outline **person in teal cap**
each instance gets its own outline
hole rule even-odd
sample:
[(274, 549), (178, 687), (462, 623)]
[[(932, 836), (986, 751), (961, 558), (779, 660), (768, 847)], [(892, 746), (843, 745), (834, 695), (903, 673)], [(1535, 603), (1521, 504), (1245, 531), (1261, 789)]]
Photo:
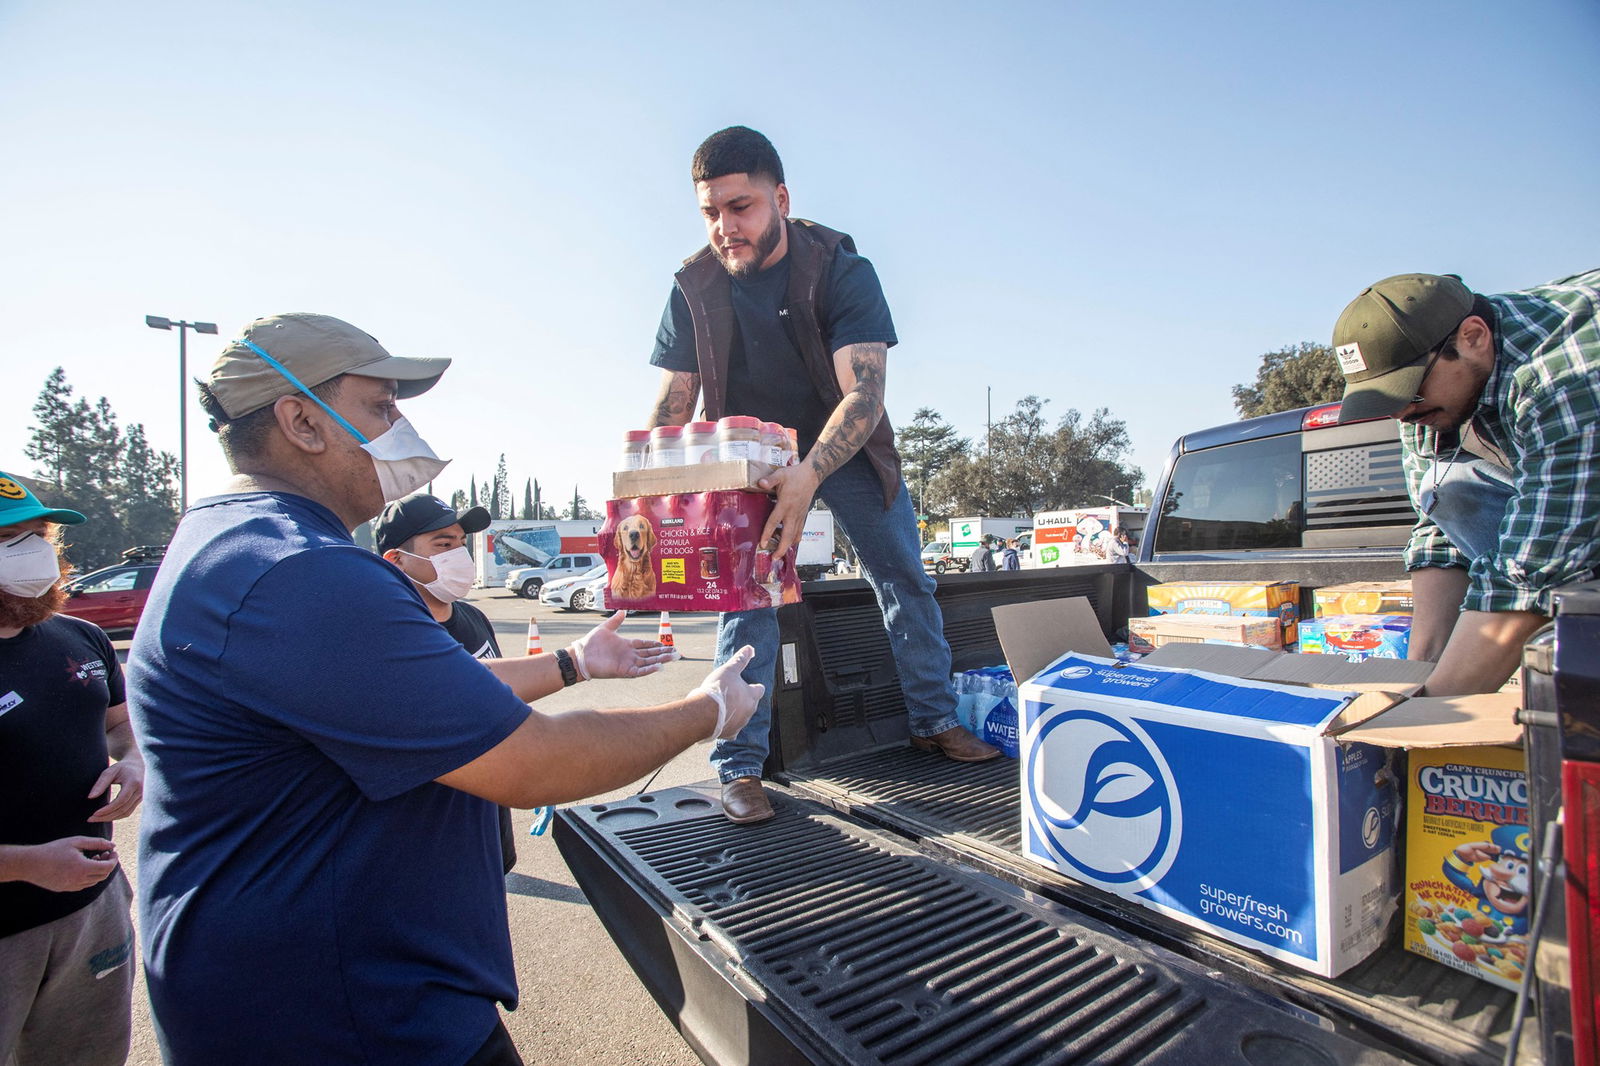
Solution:
[(57, 528), (86, 521), (77, 511), (46, 507), (17, 479), (0, 471), (0, 1062), (98, 1065), (123, 1064), (129, 1051), (134, 960), (130, 885), (120, 869), (110, 824), (133, 813), (143, 794), (144, 766), (129, 724), (123, 677), (110, 639), (95, 625), (60, 613), (66, 598), (61, 581), (71, 569), (62, 559)]

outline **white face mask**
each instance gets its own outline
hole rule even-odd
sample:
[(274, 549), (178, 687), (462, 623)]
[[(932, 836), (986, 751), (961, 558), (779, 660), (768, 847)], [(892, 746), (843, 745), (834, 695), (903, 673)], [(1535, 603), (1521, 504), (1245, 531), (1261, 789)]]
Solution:
[(462, 546), (431, 556), (423, 556), (397, 549), (403, 554), (430, 562), (435, 569), (436, 579), (430, 582), (413, 581), (442, 603), (449, 604), (465, 596), (471, 589), (474, 577), (474, 562), (466, 547)]
[(385, 501), (392, 502), (402, 499), (431, 482), (448, 464), (448, 460), (440, 460), (428, 444), (419, 436), (406, 418), (402, 417), (392, 424), (388, 430), (375, 439), (363, 442), (361, 446), (373, 459), (380, 487)]
[(39, 533), (30, 531), (22, 534), (0, 545), (0, 590), (25, 599), (36, 599), (48, 593), (61, 577), (56, 547)]

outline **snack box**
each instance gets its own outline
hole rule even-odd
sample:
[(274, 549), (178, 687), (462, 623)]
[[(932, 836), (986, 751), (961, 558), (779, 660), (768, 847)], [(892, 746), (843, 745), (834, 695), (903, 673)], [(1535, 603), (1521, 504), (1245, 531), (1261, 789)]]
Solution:
[(800, 602), (800, 585), (795, 568), (795, 548), (778, 559), (756, 544), (773, 506), (771, 497), (759, 492), (725, 490), (608, 500), (605, 521), (599, 533), (600, 552), (609, 570), (605, 604), (611, 609), (687, 611), (737, 611)]
[(1323, 616), (1301, 622), (1299, 628), (1299, 651), (1303, 653), (1341, 655), (1351, 661), (1360, 661), (1370, 658), (1406, 659), (1412, 618), (1405, 615), (1390, 615)]
[(995, 607), (996, 629), (1019, 687), (1022, 854), (1067, 877), (1291, 965), (1325, 976), (1336, 976), (1381, 946), (1400, 899), (1394, 845), (1401, 781), (1388, 748), (1505, 742), (1518, 736), (1515, 694), (1428, 699), (1413, 696), (1433, 664), (1379, 659), (1351, 663), (1339, 658), (1190, 643), (1169, 644), (1132, 665), (1112, 660), (1093, 607), (1082, 598)]
[(1277, 650), (1282, 647), (1282, 626), (1276, 618), (1247, 615), (1172, 614), (1129, 619), (1129, 651), (1144, 654), (1170, 643), (1196, 643), (1250, 645)]
[(1406, 949), (1515, 992), (1528, 962), (1526, 935), (1533, 908), (1530, 881), (1532, 846), (1524, 752), (1508, 747), (1476, 747), (1412, 753), (1410, 761), (1404, 903)]
[(1146, 590), (1151, 615), (1175, 613), (1221, 615), (1247, 615), (1278, 618), (1281, 628), (1281, 638), (1273, 647), (1291, 646), (1298, 640), (1296, 628), (1299, 617), (1299, 585), (1291, 581), (1265, 583), (1244, 581), (1216, 581), (1203, 583), (1176, 582), (1153, 585)]
[(1313, 617), (1357, 615), (1408, 615), (1413, 613), (1412, 585), (1410, 580), (1393, 582), (1357, 582), (1318, 588), (1313, 591)]

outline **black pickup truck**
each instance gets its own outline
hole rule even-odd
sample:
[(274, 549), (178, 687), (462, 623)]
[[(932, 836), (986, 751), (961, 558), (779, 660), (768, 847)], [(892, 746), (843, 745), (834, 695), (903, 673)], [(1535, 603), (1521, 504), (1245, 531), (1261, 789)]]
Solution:
[[(767, 778), (778, 816), (755, 826), (734, 826), (720, 815), (715, 781), (559, 811), (555, 834), (563, 855), (612, 936), (666, 1014), (704, 1061), (716, 1064), (923, 1064), (1134, 1063), (1276, 1066), (1348, 1063), (1498, 1064), (1512, 1026), (1514, 995), (1401, 950), (1398, 927), (1382, 950), (1335, 980), (1291, 969), (1021, 859), (1018, 765), (1009, 759), (967, 766), (910, 749), (900, 688), (873, 594), (863, 581), (807, 584), (803, 603), (780, 610), (781, 650)], [(1144, 589), (1159, 581), (1273, 577), (1313, 586), (1404, 576), (1398, 551), (1414, 518), (1401, 482), (1398, 444), (1392, 422), (1337, 426), (1324, 408), (1259, 418), (1183, 438), (1165, 467), (1139, 562), (939, 577), (937, 593), (956, 670), (1003, 662), (991, 611), (1004, 603), (1086, 596), (1110, 639), (1146, 609)], [(1537, 1039), (1528, 1039), (1518, 1062), (1541, 1062)]]

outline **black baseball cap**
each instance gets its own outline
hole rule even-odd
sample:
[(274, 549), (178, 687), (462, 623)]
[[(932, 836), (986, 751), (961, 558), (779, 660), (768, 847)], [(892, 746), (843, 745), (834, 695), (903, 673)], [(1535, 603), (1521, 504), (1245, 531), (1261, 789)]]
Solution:
[(400, 547), (414, 537), (459, 523), (464, 532), (470, 534), (485, 530), (491, 521), (486, 509), (481, 506), (471, 508), (459, 514), (442, 500), (428, 494), (415, 494), (389, 504), (373, 524), (374, 539), (379, 553)]

